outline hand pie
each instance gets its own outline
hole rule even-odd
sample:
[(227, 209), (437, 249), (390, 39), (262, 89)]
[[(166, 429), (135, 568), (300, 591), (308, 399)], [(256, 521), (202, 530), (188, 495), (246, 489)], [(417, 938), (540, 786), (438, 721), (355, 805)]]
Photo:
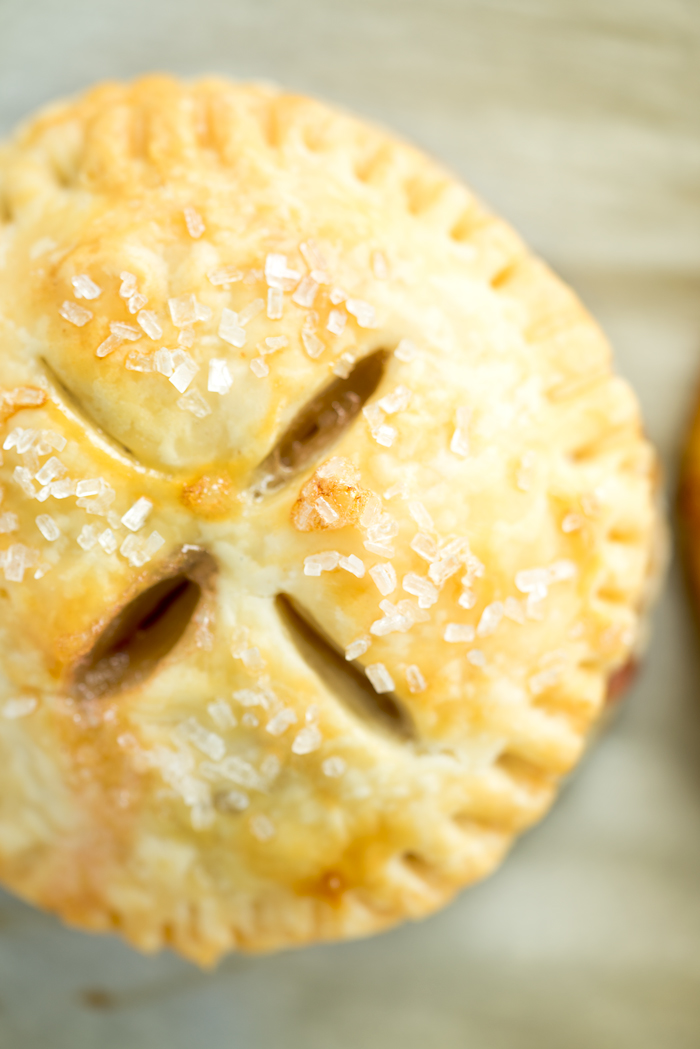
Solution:
[(85, 929), (115, 929), (144, 951), (167, 945), (204, 964), (235, 948), (257, 950), (364, 935), (437, 909), (461, 887), (493, 871), (516, 835), (546, 811), (561, 776), (575, 764), (605, 701), (607, 684), (635, 649), (655, 551), (654, 453), (642, 435), (638, 405), (626, 382), (611, 373), (609, 345), (574, 295), (456, 180), (412, 147), (322, 104), (268, 88), (209, 79), (185, 85), (159, 76), (126, 86), (107, 84), (42, 112), (0, 150), (0, 391), (3, 501), (0, 507), (0, 877), (12, 890)]

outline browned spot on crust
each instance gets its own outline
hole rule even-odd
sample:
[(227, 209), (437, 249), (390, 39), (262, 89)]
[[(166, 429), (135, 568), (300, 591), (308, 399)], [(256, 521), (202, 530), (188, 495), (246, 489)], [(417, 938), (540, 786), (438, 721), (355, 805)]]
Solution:
[(183, 505), (199, 516), (207, 518), (217, 518), (230, 514), (235, 496), (235, 489), (231, 477), (225, 473), (220, 474), (204, 474), (183, 488), (180, 498)]
[(639, 668), (639, 663), (636, 658), (632, 657), (621, 667), (609, 676), (606, 697), (606, 705), (610, 706), (621, 700), (625, 694), (635, 681)]
[(371, 493), (358, 485), (359, 473), (348, 460), (336, 456), (319, 467), (311, 478), (302, 488), (291, 510), (291, 521), (297, 529), (303, 531), (335, 530), (356, 523)]
[(333, 869), (325, 872), (319, 877), (303, 884), (297, 889), (300, 895), (312, 897), (334, 905), (339, 905), (345, 892), (349, 888), (347, 878), (338, 870)]
[(0, 424), (5, 422), (20, 409), (41, 407), (47, 400), (47, 393), (39, 387), (28, 386), (20, 387), (10, 390), (5, 390), (0, 393)]

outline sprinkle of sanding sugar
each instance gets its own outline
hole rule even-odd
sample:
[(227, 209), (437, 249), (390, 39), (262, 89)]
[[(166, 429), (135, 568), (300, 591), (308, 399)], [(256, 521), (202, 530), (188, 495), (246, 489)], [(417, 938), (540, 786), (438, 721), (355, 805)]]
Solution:
[(138, 341), (142, 336), (142, 332), (135, 326), (122, 322), (110, 322), (110, 330), (113, 335), (121, 340)]
[(27, 497), (33, 499), (36, 495), (36, 491), (33, 485), (30, 471), (26, 467), (16, 466), (13, 472), (13, 478)]
[(2, 715), (5, 719), (14, 720), (26, 717), (35, 711), (37, 707), (37, 699), (34, 697), (27, 696), (9, 699), (2, 705)]
[(194, 239), (199, 239), (205, 231), (205, 224), (200, 214), (192, 206), (187, 206), (183, 208), (183, 214), (189, 235)]
[(120, 278), (122, 282), (119, 292), (120, 297), (127, 299), (131, 298), (137, 291), (137, 277), (133, 274), (127, 271), (122, 271), (120, 274)]
[(226, 753), (225, 741), (219, 735), (210, 731), (200, 724), (195, 717), (190, 717), (177, 725), (174, 731), (177, 738), (185, 742), (190, 743), (214, 761), (220, 761)]
[(340, 378), (348, 378), (350, 375), (356, 362), (356, 357), (354, 353), (347, 351), (342, 354), (331, 366), (333, 373)]
[(349, 661), (355, 660), (365, 653), (369, 648), (371, 644), (371, 640), (365, 636), (357, 639), (349, 644), (345, 649), (345, 659)]
[(56, 456), (51, 456), (36, 474), (35, 478), (40, 484), (44, 485), (67, 474), (67, 468)]
[(276, 831), (274, 824), (268, 817), (261, 813), (251, 816), (249, 824), (252, 835), (260, 842), (265, 842), (271, 840), (274, 836)]
[(561, 582), (575, 578), (578, 572), (577, 566), (570, 560), (563, 559), (552, 563), (548, 568), (549, 580), (550, 583)]
[(107, 356), (122, 345), (122, 339), (118, 336), (114, 334), (110, 334), (96, 349), (95, 354), (98, 358), (103, 358)]
[(161, 338), (163, 334), (162, 328), (158, 321), (156, 314), (152, 311), (141, 309), (137, 317), (137, 322), (145, 334), (152, 340), (157, 340)]
[(301, 334), (302, 342), (306, 352), (311, 359), (317, 359), (323, 352), (325, 348), (325, 344), (316, 334), (313, 330), (303, 327)]
[(269, 287), (267, 294), (267, 308), (266, 312), (268, 319), (275, 320), (281, 319), (283, 315), (283, 304), (284, 302), (282, 289), (275, 287)]
[(17, 446), (19, 441), (25, 433), (25, 429), (17, 427), (10, 431), (10, 432), (6, 437), (2, 446), (4, 450), (9, 450)]
[(248, 808), (250, 803), (247, 795), (241, 791), (235, 790), (231, 790), (221, 794), (217, 794), (215, 800), (216, 808), (221, 812), (225, 813), (240, 812), (244, 811)]
[(266, 337), (264, 341), (264, 345), (261, 349), (262, 354), (267, 354), (275, 352), (287, 346), (289, 341), (286, 336), (274, 336), (272, 337)]
[(207, 272), (207, 279), (215, 286), (225, 285), (241, 281), (244, 275), (242, 271), (232, 266), (226, 266)]
[(521, 602), (515, 598), (509, 595), (504, 602), (504, 614), (506, 618), (521, 625), (525, 623), (525, 611)]
[(389, 692), (393, 690), (395, 686), (392, 677), (383, 663), (369, 664), (365, 669), (366, 674), (375, 691), (380, 694)]
[(413, 664), (406, 667), (406, 678), (408, 686), (410, 692), (415, 693), (423, 692), (428, 687), (422, 673), (417, 665)]
[(22, 544), (13, 544), (6, 550), (3, 568), (6, 580), (14, 582), (22, 582), (25, 570), (36, 565), (39, 560), (39, 555), (38, 551), (27, 547)]
[(40, 437), (35, 447), (35, 450), (39, 456), (44, 456), (50, 453), (52, 449), (59, 451), (63, 451), (67, 443), (65, 437), (51, 430), (41, 430)]
[(208, 391), (224, 395), (229, 392), (233, 384), (233, 380), (226, 359), (213, 358), (209, 360)]
[(312, 308), (319, 287), (318, 283), (309, 276), (304, 276), (292, 295), (292, 301), (298, 305), (307, 308)]
[(137, 292), (128, 299), (127, 306), (129, 313), (136, 314), (144, 308), (147, 304), (148, 300), (146, 296)]
[(422, 532), (418, 532), (412, 540), (410, 545), (412, 549), (427, 561), (431, 563), (438, 560), (439, 555), (436, 541), (430, 536)]
[(428, 574), (431, 581), (439, 587), (443, 586), (445, 582), (461, 568), (461, 562), (459, 556), (454, 556), (442, 557), (431, 564), (428, 570)]
[(4, 534), (8, 534), (18, 530), (19, 526), (19, 523), (17, 514), (10, 512), (3, 512), (0, 516), (0, 533)]
[(395, 549), (389, 540), (375, 541), (368, 539), (366, 539), (363, 545), (371, 553), (388, 558), (392, 558), (395, 554)]
[(537, 455), (533, 450), (529, 450), (521, 457), (518, 469), (516, 475), (516, 484), (519, 489), (526, 492), (530, 490), (532, 484)]
[(177, 408), (190, 412), (197, 418), (204, 418), (212, 413), (211, 407), (197, 390), (191, 390), (179, 398), (176, 403)]
[(65, 300), (59, 309), (59, 313), (63, 318), (76, 326), (81, 327), (88, 323), (93, 317), (93, 313), (89, 310), (69, 300)]
[(386, 258), (382, 252), (377, 250), (372, 253), (372, 268), (375, 278), (379, 280), (384, 280), (388, 278), (388, 266)]
[[(60, 499), (64, 499), (76, 494), (77, 484), (76, 480), (66, 477), (56, 481), (52, 482), (50, 486), (50, 493), (53, 498)], [(105, 511), (115, 497), (115, 491), (104, 481), (102, 485), (102, 490), (98, 498)], [(81, 507), (88, 508), (88, 512), (102, 513), (103, 509), (94, 509), (84, 500), (78, 500), (77, 505)], [(97, 506), (97, 499), (92, 502)]]
[(238, 324), (242, 327), (244, 327), (264, 310), (265, 306), (265, 301), (261, 298), (257, 298), (247, 305), (238, 315)]
[(407, 482), (404, 480), (391, 485), (384, 493), (384, 498), (390, 500), (398, 495), (404, 499), (408, 498), (409, 491)]
[(314, 725), (308, 725), (298, 732), (292, 744), (291, 750), (295, 754), (300, 755), (304, 755), (312, 752), (318, 750), (322, 743), (323, 737), (318, 727)]
[(375, 311), (373, 306), (367, 302), (360, 299), (348, 298), (345, 303), (346, 308), (356, 319), (359, 326), (363, 328), (373, 328), (375, 325)]
[(240, 658), (246, 669), (252, 672), (264, 669), (266, 662), (257, 646), (253, 646), (241, 652)]
[(263, 357), (259, 357), (251, 359), (250, 366), (251, 370), (257, 378), (263, 378), (269, 375), (269, 366)]
[(235, 728), (237, 724), (237, 720), (233, 713), (229, 704), (225, 699), (220, 697), (208, 704), (207, 709), (210, 716), (219, 729), (224, 730)]
[(580, 514), (570, 513), (565, 516), (562, 522), (562, 531), (566, 533), (570, 533), (578, 530), (582, 527), (583, 519)]
[(39, 437), (40, 431), (33, 429), (28, 429), (20, 431), (21, 434), (16, 441), (16, 446), (18, 453), (23, 454), (31, 449)]
[(401, 361), (405, 363), (408, 363), (414, 360), (418, 352), (417, 348), (411, 340), (404, 338), (399, 343), (394, 352), (394, 356)]
[(131, 531), (135, 532), (139, 530), (145, 522), (153, 508), (153, 503), (145, 497), (140, 497), (122, 517), (120, 522)]
[(99, 478), (87, 479), (76, 482), (76, 490), (75, 494), (79, 497), (93, 496), (98, 495), (102, 492), (103, 484), (103, 478)]
[(270, 719), (266, 726), (266, 731), (273, 736), (280, 736), (293, 724), (297, 722), (297, 716), (294, 710), (290, 708), (283, 708)]
[(408, 505), (408, 509), (411, 516), (415, 522), (423, 532), (429, 532), (434, 530), (434, 523), (429, 513), (423, 503), (419, 501), (410, 501)]
[(271, 253), (266, 256), (264, 272), (267, 286), (289, 291), (299, 281), (301, 274), (297, 271), (288, 268), (286, 255)]
[(467, 653), (466, 657), (469, 663), (478, 667), (483, 667), (486, 663), (486, 658), (484, 652), (478, 649), (473, 649)]
[(437, 601), (439, 597), (439, 593), (436, 586), (428, 579), (413, 572), (406, 574), (403, 578), (402, 585), (404, 590), (418, 598), (418, 604), (420, 608), (425, 609), (432, 607)]
[(344, 774), (347, 768), (347, 765), (344, 759), (338, 756), (333, 756), (324, 760), (322, 764), (322, 770), (325, 776), (329, 778), (338, 778)]
[(338, 567), (341, 556), (337, 551), (327, 551), (306, 557), (304, 561), (304, 574), (308, 576), (320, 576), (323, 571), (331, 571)]
[(315, 502), (314, 506), (319, 515), (326, 524), (332, 524), (339, 520), (339, 515), (333, 507), (325, 498), (321, 496)]
[(172, 375), (168, 377), (173, 386), (181, 393), (185, 393), (197, 373), (199, 368), (195, 361), (184, 351), (178, 350), (173, 356), (174, 363), (180, 358), (180, 363), (177, 363)]
[(219, 337), (224, 341), (233, 346), (240, 348), (244, 346), (246, 341), (246, 332), (239, 322), (239, 314), (229, 308), (223, 308), (218, 333)]
[(133, 535), (128, 536), (121, 545), (120, 552), (129, 562), (132, 567), (140, 567), (147, 563), (157, 551), (164, 545), (165, 541), (159, 533), (155, 531), (146, 539)]
[(169, 377), (173, 374), (174, 367), (173, 362), (173, 355), (169, 349), (161, 348), (155, 351), (154, 360), (155, 370), (159, 373)]
[(372, 437), (381, 445), (385, 447), (390, 447), (397, 435), (396, 429), (384, 423), (385, 414), (378, 405), (374, 404), (363, 407), (362, 412), (368, 424)]
[(189, 327), (185, 327), (179, 330), (177, 342), (179, 347), (187, 349), (187, 348), (191, 348), (195, 340), (195, 334), (193, 328)]
[(79, 546), (86, 552), (92, 549), (97, 542), (97, 536), (95, 530), (95, 526), (91, 525), (84, 525), (76, 540)]
[(12, 405), (14, 409), (21, 407), (35, 406), (42, 405), (47, 399), (47, 395), (43, 390), (32, 387), (16, 387), (15, 389), (6, 391), (3, 399)]
[(197, 302), (194, 294), (190, 293), (168, 299), (168, 305), (173, 325), (177, 327), (189, 326), (197, 321)]
[(329, 297), (332, 304), (337, 305), (343, 302), (347, 299), (347, 293), (343, 289), (338, 287), (334, 287), (331, 291)]
[(556, 684), (561, 677), (564, 669), (561, 665), (547, 667), (547, 668), (530, 677), (528, 684), (533, 697), (539, 695)]
[(340, 558), (338, 564), (340, 568), (345, 570), (352, 574), (358, 578), (363, 578), (365, 574), (365, 566), (362, 560), (354, 554), (348, 555), (350, 556)]
[(477, 636), (482, 637), (491, 635), (496, 629), (500, 623), (504, 613), (504, 607), (502, 602), (496, 601), (486, 606), (483, 611), (477, 629)]
[(476, 595), (470, 588), (470, 586), (463, 583), (463, 589), (458, 599), (458, 604), (462, 607), (468, 610), (474, 607), (476, 603)]
[(127, 356), (125, 362), (125, 366), (127, 370), (145, 373), (155, 371), (155, 354), (143, 353), (136, 350), (131, 350)]
[(380, 602), (380, 607), (385, 613), (384, 618), (374, 621), (370, 626), (370, 632), (372, 635), (382, 637), (394, 632), (406, 632), (413, 624), (413, 620), (399, 612), (397, 607), (387, 600)]
[(333, 308), (330, 312), (327, 324), (327, 330), (333, 334), (338, 335), (342, 334), (348, 318), (344, 312)]
[(35, 520), (37, 527), (45, 539), (52, 542), (58, 539), (61, 534), (60, 530), (51, 516), (46, 514), (42, 514), (37, 516)]
[(397, 579), (396, 572), (393, 565), (389, 562), (382, 564), (378, 564), (369, 569), (369, 574), (375, 583), (380, 592), (384, 597), (394, 592), (397, 586)]
[(467, 457), (469, 454), (469, 435), (468, 430), (471, 417), (471, 408), (463, 406), (456, 409), (456, 427), (450, 444), (450, 448), (453, 453), (462, 457)]
[[(367, 528), (367, 538), (373, 542), (384, 542), (398, 535), (399, 531), (399, 526), (397, 521), (389, 514), (382, 511), (378, 516), (374, 515), (373, 516), (371, 525), (364, 511), (361, 520), (362, 526)], [(365, 511), (369, 510), (369, 506), (365, 506)]]
[(404, 411), (409, 405), (412, 395), (410, 390), (405, 385), (399, 385), (393, 391), (381, 398), (378, 402), (378, 407), (388, 414), (392, 414), (400, 411)]
[(314, 240), (310, 238), (308, 241), (300, 243), (299, 250), (310, 269), (327, 270), (327, 265), (326, 260)]
[(547, 567), (528, 569), (519, 571), (515, 577), (515, 585), (523, 593), (539, 592), (544, 588), (545, 592), (549, 584), (573, 578), (577, 573), (577, 568), (573, 562), (566, 560), (562, 560), (553, 563)]
[(443, 637), (446, 642), (454, 643), (467, 642), (472, 642), (475, 637), (475, 631), (473, 626), (469, 624), (448, 623), (445, 628)]
[(71, 282), (73, 286), (75, 297), (81, 299), (93, 300), (99, 297), (102, 290), (87, 274), (81, 274), (71, 278)]
[(106, 528), (102, 534), (98, 536), (98, 541), (106, 554), (113, 554), (119, 544), (119, 540), (114, 534), (110, 528)]

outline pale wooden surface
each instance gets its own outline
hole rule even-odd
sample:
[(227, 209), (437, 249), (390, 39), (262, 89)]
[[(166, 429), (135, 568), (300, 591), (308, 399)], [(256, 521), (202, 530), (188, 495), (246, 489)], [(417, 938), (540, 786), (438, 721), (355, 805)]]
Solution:
[[(272, 79), (329, 98), (397, 128), (451, 164), (578, 288), (614, 340), (619, 365), (643, 398), (649, 433), (660, 445), (672, 488), (681, 436), (700, 369), (700, 3), (696, 0), (101, 0), (0, 0), (0, 133), (43, 101), (106, 76), (128, 76), (153, 68)], [(5, 1049), (182, 1049), (194, 1045), (215, 1049), (589, 1049), (698, 1049), (700, 1032), (700, 662), (681, 587), (675, 572), (663, 600), (647, 668), (622, 716), (588, 760), (546, 823), (525, 838), (500, 873), (432, 920), (365, 943), (312, 950), (265, 959), (230, 958), (215, 974), (201, 974), (170, 956), (144, 960), (116, 942), (65, 931), (53, 920), (0, 895), (0, 1045)]]

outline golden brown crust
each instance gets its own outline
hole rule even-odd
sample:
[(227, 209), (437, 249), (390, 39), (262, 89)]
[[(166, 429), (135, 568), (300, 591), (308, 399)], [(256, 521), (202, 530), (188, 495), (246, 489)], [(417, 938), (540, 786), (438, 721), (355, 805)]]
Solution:
[[(130, 85), (107, 84), (43, 112), (0, 150), (0, 381), (5, 405), (0, 548), (6, 579), (0, 592), (0, 871), (6, 885), (82, 927), (118, 930), (145, 951), (168, 945), (205, 964), (232, 948), (256, 950), (368, 933), (429, 912), (497, 865), (515, 835), (543, 814), (603, 707), (608, 682), (634, 651), (656, 544), (655, 465), (630, 388), (611, 374), (608, 342), (574, 295), (460, 184), (417, 150), (324, 105), (266, 87), (149, 77)], [(118, 634), (136, 608), (142, 618), (133, 638)], [(190, 567), (202, 556), (216, 568), (206, 579)]]

